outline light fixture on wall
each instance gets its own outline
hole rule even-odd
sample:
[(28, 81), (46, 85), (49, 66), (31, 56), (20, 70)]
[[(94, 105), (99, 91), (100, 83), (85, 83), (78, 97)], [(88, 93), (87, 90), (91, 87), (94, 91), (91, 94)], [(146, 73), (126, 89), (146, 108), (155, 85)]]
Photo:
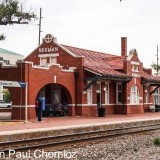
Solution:
[(87, 92), (88, 91), (83, 91), (83, 94), (86, 94)]
[(96, 90), (97, 94), (98, 93), (102, 92), (100, 90)]

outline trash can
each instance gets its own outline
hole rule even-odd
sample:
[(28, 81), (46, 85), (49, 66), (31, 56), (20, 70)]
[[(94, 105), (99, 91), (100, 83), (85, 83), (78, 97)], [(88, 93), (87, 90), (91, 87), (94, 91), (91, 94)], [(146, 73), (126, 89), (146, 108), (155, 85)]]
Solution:
[(160, 110), (160, 106), (156, 104), (155, 107), (155, 112), (159, 112)]
[(105, 117), (105, 108), (98, 108), (98, 117)]

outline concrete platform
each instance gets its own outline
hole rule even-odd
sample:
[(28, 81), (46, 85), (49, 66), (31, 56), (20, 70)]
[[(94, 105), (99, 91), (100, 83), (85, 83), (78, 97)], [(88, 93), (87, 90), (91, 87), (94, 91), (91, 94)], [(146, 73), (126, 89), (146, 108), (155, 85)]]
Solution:
[(48, 136), (57, 136), (67, 134), (73, 134), (87, 132), (105, 131), (123, 128), (131, 128), (150, 125), (155, 125), (155, 124), (160, 126), (160, 115), (159, 111), (154, 113), (149, 113), (133, 115), (111, 115), (104, 117), (55, 117), (43, 118), (43, 122), (38, 122), (37, 120), (29, 121), (28, 123), (24, 123), (24, 121), (0, 121), (0, 140), (1, 142), (17, 140), (34, 138)]
[[(153, 112), (155, 113), (149, 112), (151, 113), (140, 114), (122, 115), (108, 115), (105, 117), (62, 117), (46, 117), (42, 118), (42, 122), (38, 122), (38, 120), (37, 119), (28, 121), (28, 123), (26, 123), (22, 120), (9, 120), (11, 119), (4, 120), (0, 120), (0, 130), (2, 136), (3, 132), (5, 134), (12, 131), (19, 132), (20, 132), (21, 129), (24, 132), (32, 129), (49, 128), (56, 128), (71, 127), (83, 125), (88, 125), (102, 123), (110, 124), (111, 123), (120, 123), (125, 122), (136, 121), (156, 119), (160, 119), (160, 112)], [(4, 112), (2, 116), (7, 117), (8, 115), (9, 114)]]

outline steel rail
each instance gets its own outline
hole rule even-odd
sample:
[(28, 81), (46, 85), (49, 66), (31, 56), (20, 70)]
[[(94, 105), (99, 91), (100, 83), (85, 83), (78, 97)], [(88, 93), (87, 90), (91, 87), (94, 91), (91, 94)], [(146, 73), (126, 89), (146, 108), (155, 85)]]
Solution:
[(83, 142), (99, 140), (104, 139), (108, 137), (112, 137), (127, 134), (139, 133), (141, 132), (152, 131), (160, 129), (160, 124), (154, 124), (150, 125), (146, 125), (130, 127), (120, 128), (107, 130), (103, 131), (99, 131), (85, 132), (72, 134), (55, 136), (43, 137), (27, 139), (15, 141), (1, 142), (0, 145), (0, 150), (7, 153), (9, 148), (13, 149), (11, 150), (20, 151), (31, 150), (43, 148), (47, 148), (56, 147), (56, 148), (59, 146), (63, 148), (63, 146), (68, 146), (73, 145), (80, 142), (83, 143)]

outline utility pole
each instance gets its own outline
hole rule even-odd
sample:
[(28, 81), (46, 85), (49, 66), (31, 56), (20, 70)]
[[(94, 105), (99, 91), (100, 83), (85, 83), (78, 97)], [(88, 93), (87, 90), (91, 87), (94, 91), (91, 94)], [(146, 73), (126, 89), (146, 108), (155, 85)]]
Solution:
[(158, 46), (157, 44), (157, 56), (156, 54), (157, 58), (157, 76), (158, 74), (158, 69), (159, 71), (158, 63), (159, 59), (158, 54), (159, 51)]
[(41, 29), (41, 19), (44, 17), (41, 16), (42, 12), (42, 9), (40, 7), (40, 12), (39, 25), (38, 23), (39, 27), (39, 38), (38, 45), (40, 45), (41, 33), (42, 32)]

